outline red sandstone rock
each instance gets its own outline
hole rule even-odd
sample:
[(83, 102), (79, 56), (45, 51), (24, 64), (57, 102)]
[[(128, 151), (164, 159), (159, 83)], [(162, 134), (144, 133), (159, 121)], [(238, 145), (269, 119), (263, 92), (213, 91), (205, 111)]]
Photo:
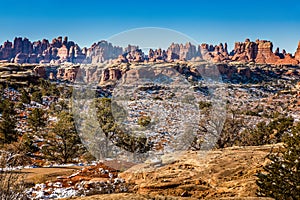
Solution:
[(251, 62), (255, 61), (255, 59), (257, 55), (258, 51), (257, 44), (254, 42), (252, 42), (248, 39), (246, 39), (244, 43), (240, 42), (235, 43), (235, 45), (234, 49), (232, 53), (233, 53), (233, 57), (231, 59), (232, 61), (247, 62)]
[(172, 43), (170, 47), (167, 50), (167, 54), (166, 58), (168, 58), (168, 60), (180, 59), (181, 60), (190, 60), (193, 58), (198, 57), (200, 56), (200, 52), (197, 50), (196, 46), (189, 42), (184, 45), (182, 44), (176, 44)]
[(43, 66), (38, 66), (34, 68), (33, 71), (37, 77), (38, 76), (44, 78), (46, 78), (46, 68)]
[(65, 45), (62, 46), (62, 47), (58, 49), (58, 54), (57, 54), (60, 59), (63, 60), (67, 60), (68, 59), (69, 51)]
[(26, 63), (28, 58), (28, 55), (24, 53), (18, 53), (14, 59), (14, 62), (20, 64)]
[(255, 62), (260, 64), (264, 64), (266, 63), (271, 64), (275, 64), (280, 58), (273, 53), (272, 50), (273, 46), (272, 42), (264, 40), (258, 40), (256, 41), (257, 47), (257, 55), (255, 59)]
[(281, 65), (296, 65), (300, 62), (294, 58), (293, 58), (291, 54), (285, 54), (283, 59), (278, 59), (276, 63), (274, 64)]
[(123, 51), (123, 48), (114, 46), (106, 41), (101, 41), (92, 45), (90, 49), (84, 48), (82, 49), (72, 41), (68, 41), (67, 37), (64, 38), (60, 37), (53, 39), (51, 45), (47, 39), (31, 43), (27, 38), (23, 39), (19, 37), (14, 39), (13, 45), (9, 40), (0, 46), (0, 61), (22, 63), (26, 62), (31, 63), (47, 63), (58, 64), (66, 61), (74, 63), (96, 63), (108, 61), (109, 63), (128, 62), (172, 62), (175, 60), (185, 60), (198, 61), (205, 60), (217, 63), (226, 63), (231, 61), (235, 61), (243, 63), (247, 63), (252, 62), (262, 64), (289, 65), (297, 65), (300, 61), (300, 41), (294, 57), (290, 54), (287, 54), (284, 49), (281, 54), (278, 47), (273, 53), (273, 46), (272, 42), (264, 40), (258, 40), (254, 43), (248, 39), (243, 42), (239, 42), (235, 43), (234, 49), (229, 55), (226, 42), (224, 45), (221, 43), (215, 46), (206, 44), (202, 44), (197, 47), (190, 43), (182, 44), (174, 44), (173, 42), (167, 50), (159, 49), (150, 49), (147, 57), (138, 46), (129, 45)]
[(300, 61), (300, 41), (299, 41), (297, 49), (295, 53), (295, 59), (298, 61)]
[(120, 47), (112, 46), (112, 44), (107, 42), (108, 41), (100, 41), (100, 42), (93, 44), (88, 53), (87, 52), (88, 60), (92, 61), (90, 62), (92, 63), (96, 63), (103, 62), (110, 59), (114, 59), (118, 58), (119, 55), (123, 54), (123, 49)]
[(116, 81), (121, 78), (122, 74), (122, 71), (118, 68), (107, 68), (103, 70), (100, 80), (100, 85), (105, 84), (107, 82), (112, 81)]
[(12, 47), (12, 43), (8, 41), (4, 42), (3, 48), (1, 45), (0, 52), (0, 59), (3, 60), (10, 60), (12, 58), (13, 54), (12, 49), (13, 51)]

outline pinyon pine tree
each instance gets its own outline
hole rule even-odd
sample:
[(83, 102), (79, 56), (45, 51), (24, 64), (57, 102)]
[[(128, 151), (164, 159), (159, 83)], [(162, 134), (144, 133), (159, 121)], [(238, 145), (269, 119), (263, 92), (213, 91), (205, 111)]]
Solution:
[(283, 199), (288, 200), (296, 200), (300, 199), (300, 143), (300, 123), (293, 127), (292, 132), (284, 138), (285, 151), (274, 154), (269, 154), (268, 157), (271, 162), (264, 167), (264, 172), (258, 173), (257, 175), (258, 177), (257, 184), (259, 188), (257, 192), (258, 196), (262, 196), (271, 197), (279, 200)]
[(14, 103), (7, 99), (6, 99), (2, 102), (1, 103), (2, 117), (0, 121), (0, 143), (2, 144), (14, 142), (18, 140), (18, 135), (16, 129), (16, 125), (17, 121), (16, 117), (16, 113), (14, 109)]

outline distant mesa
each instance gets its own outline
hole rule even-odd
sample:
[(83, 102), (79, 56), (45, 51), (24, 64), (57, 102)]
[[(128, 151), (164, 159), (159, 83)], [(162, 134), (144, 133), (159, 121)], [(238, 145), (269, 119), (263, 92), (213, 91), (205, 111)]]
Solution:
[(141, 50), (138, 46), (130, 45), (125, 48), (116, 46), (106, 41), (102, 40), (88, 48), (81, 48), (74, 42), (68, 40), (68, 37), (60, 37), (54, 38), (50, 43), (47, 39), (31, 42), (26, 38), (16, 37), (13, 42), (7, 41), (0, 47), (0, 62), (16, 63), (21, 64), (27, 63), (34, 64), (34, 63), (43, 64), (47, 63), (52, 64), (60, 64), (66, 62), (76, 63), (80, 64), (83, 63), (90, 64), (101, 63), (110, 61), (119, 63), (138, 62), (171, 62), (180, 60), (183, 61), (199, 61), (204, 60), (216, 63), (228, 63), (232, 62), (265, 64), (284, 65), (298, 65), (300, 61), (300, 41), (294, 54), (287, 53), (284, 49), (280, 52), (279, 47), (273, 51), (273, 43), (266, 40), (261, 40), (251, 41), (247, 39), (243, 42), (236, 42), (232, 51), (228, 53), (227, 43), (217, 45), (201, 44), (196, 46), (190, 43), (182, 44), (173, 43), (166, 49), (151, 49), (146, 53)]

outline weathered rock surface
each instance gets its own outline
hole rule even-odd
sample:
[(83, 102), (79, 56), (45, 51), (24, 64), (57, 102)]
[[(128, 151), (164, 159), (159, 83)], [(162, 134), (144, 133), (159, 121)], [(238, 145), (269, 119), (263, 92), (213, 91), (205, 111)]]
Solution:
[[(0, 46), (0, 60), (5, 60), (8, 62), (12, 61), (19, 64), (28, 63), (46, 63), (55, 62), (58, 60), (61, 62), (68, 62), (81, 63), (85, 60), (86, 56), (81, 50), (78, 45), (77, 45), (72, 41), (68, 41), (68, 38), (66, 36), (62, 41), (62, 37), (54, 38), (50, 44), (48, 40), (44, 39), (41, 41), (30, 42), (27, 38), (16, 37), (13, 43), (8, 41), (4, 43), (5, 44)], [(72, 54), (69, 53), (72, 52)]]
[[(135, 67), (138, 66), (146, 67), (152, 65), (168, 66), (173, 68), (188, 79), (194, 81), (200, 79), (203, 75), (211, 77), (211, 76), (222, 77), (223, 81), (234, 83), (257, 83), (274, 79), (274, 78), (279, 79), (284, 76), (288, 76), (293, 79), (297, 79), (300, 78), (300, 69), (292, 67), (284, 62), (286, 60), (290, 58), (288, 53), (285, 58), (281, 60), (281, 66), (277, 67), (274, 65), (263, 64), (259, 65), (255, 64), (225, 63), (212, 64), (207, 62), (194, 62), (182, 61), (167, 63), (141, 63), (137, 62), (133, 63), (120, 63), (104, 64), (106, 63), (98, 64), (73, 64), (67, 63), (63, 64), (55, 63), (51, 65), (47, 64), (40, 64), (35, 67), (34, 70), (35, 75), (53, 80), (57, 80), (74, 82), (75, 80), (90, 83), (98, 84), (101, 86), (115, 85), (118, 80), (125, 74), (129, 77), (128, 71), (133, 72)], [(144, 73), (149, 75), (149, 71)], [(135, 76), (139, 76), (139, 74), (135, 74)]]
[(277, 149), (281, 148), (281, 144), (273, 146), (247, 147), (235, 147), (207, 152), (186, 152), (182, 154), (171, 155), (162, 160), (161, 166), (156, 168), (149, 164), (136, 165), (120, 175), (127, 182), (135, 185), (134, 190), (136, 193), (154, 196), (157, 195), (206, 199), (219, 199), (229, 197), (236, 199), (240, 199), (252, 197), (256, 197), (255, 192), (257, 188), (255, 182), (256, 178), (255, 175), (262, 167), (267, 162), (265, 158), (272, 148)]
[(276, 145), (269, 145), (257, 147), (234, 147), (206, 152), (199, 151), (195, 152), (191, 151), (172, 155), (164, 157), (161, 163), (147, 164), (142, 164), (136, 165), (122, 173), (119, 176), (132, 186), (128, 193), (112, 194), (96, 195), (88, 197), (79, 197), (75, 199), (81, 200), (108, 199), (106, 200), (123, 199), (131, 199), (142, 200), (149, 199), (172, 200), (194, 199), (237, 200), (271, 200), (271, 198), (256, 197), (255, 193), (257, 188), (255, 183), (256, 179), (255, 174), (268, 162), (265, 158), (272, 148), (275, 151), (283, 147), (281, 143)]
[(96, 44), (95, 42), (89, 50), (88, 48), (87, 58), (88, 62), (95, 63), (100, 63), (110, 59), (114, 59), (118, 58), (119, 55), (123, 54), (123, 49), (120, 47), (113, 46), (112, 44), (107, 42), (107, 41), (102, 40)]
[(35, 83), (38, 79), (38, 77), (33, 71), (33, 69), (37, 66), (33, 65), (28, 65), (30, 64), (23, 65), (11, 63), (7, 63), (3, 64), (0, 64), (0, 82), (14, 83), (25, 84), (25, 85), (31, 82)]
[(189, 42), (184, 45), (182, 44), (174, 44), (173, 42), (167, 50), (167, 59), (170, 60), (178, 59), (181, 60), (190, 60), (194, 58), (199, 57), (199, 59), (201, 55), (200, 53), (196, 47), (196, 46), (192, 44)]
[[(274, 64), (278, 65), (287, 64), (296, 65), (300, 62), (295, 58), (290, 54), (286, 54), (285, 50), (284, 49), (282, 53), (279, 53), (279, 49), (278, 47), (274, 53), (273, 50), (273, 46), (272, 42), (264, 40), (256, 40), (256, 42), (252, 42), (248, 39), (246, 39), (244, 43), (240, 42), (235, 43), (235, 47), (233, 51), (231, 53), (231, 59), (232, 61), (236, 61), (244, 63), (253, 62), (260, 64)], [(295, 57), (297, 53), (298, 52), (296, 52)], [(299, 51), (300, 53), (300, 48)]]
[(295, 59), (300, 62), (300, 41), (299, 41), (297, 49), (295, 53)]

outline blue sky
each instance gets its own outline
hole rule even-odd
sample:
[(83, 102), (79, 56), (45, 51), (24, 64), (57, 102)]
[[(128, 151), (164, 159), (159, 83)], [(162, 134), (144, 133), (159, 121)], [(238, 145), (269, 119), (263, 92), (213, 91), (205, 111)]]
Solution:
[(0, 42), (2, 43), (6, 40), (12, 40), (16, 36), (20, 36), (27, 37), (31, 40), (36, 40), (44, 38), (51, 39), (58, 36), (69, 36), (69, 39), (75, 41), (81, 46), (90, 46), (92, 43), (109, 37), (120, 32), (135, 28), (144, 27), (159, 27), (173, 29), (189, 36), (201, 43), (208, 43), (217, 44), (221, 42), (228, 42), (229, 47), (232, 48), (235, 41), (244, 41), (246, 37), (256, 41), (257, 38), (270, 40), (274, 43), (274, 47), (284, 48), (289, 52), (294, 52), (300, 39), (300, 3), (295, 0), (289, 1), (266, 0), (256, 1), (239, 1), (235, 0), (229, 1), (224, 0), (204, 1), (191, 1), (185, 0), (177, 1), (161, 0), (153, 1), (132, 0), (122, 1), (99, 1), (93, 0), (89, 1), (49, 0), (28, 0), (24, 1), (12, 0), (0, 0)]

